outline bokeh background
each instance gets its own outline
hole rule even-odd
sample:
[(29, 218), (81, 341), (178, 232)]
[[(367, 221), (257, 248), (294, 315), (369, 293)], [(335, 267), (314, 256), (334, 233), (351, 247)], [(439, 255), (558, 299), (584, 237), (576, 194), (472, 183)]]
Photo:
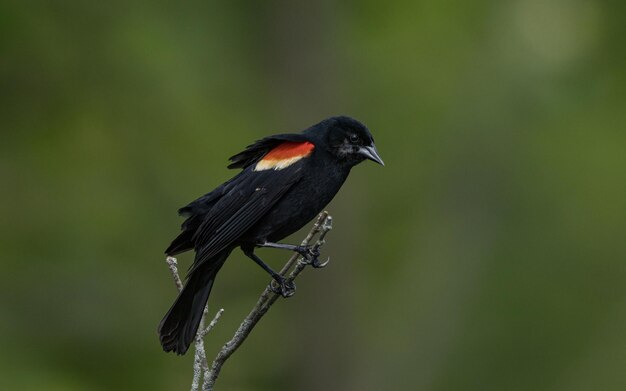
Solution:
[[(364, 121), (373, 131), (386, 168), (367, 163), (357, 167), (329, 209), (336, 222), (323, 253), (333, 258), (329, 268), (303, 273), (296, 297), (277, 303), (223, 370), (218, 387), (227, 390), (626, 390), (626, 72), (624, 6), (622, 1), (584, 0), (270, 2), (214, 1), (1, 1), (0, 6), (0, 240), (2, 279), (0, 286), (0, 388), (4, 390), (187, 390), (192, 379), (192, 354), (182, 358), (162, 353), (156, 335), (157, 324), (176, 295), (162, 252), (179, 230), (177, 208), (231, 177), (226, 159), (252, 141), (268, 134), (300, 130), (326, 117), (345, 113)], [(211, 297), (211, 310), (227, 309), (218, 326), (206, 341), (212, 358), (256, 301), (269, 278), (254, 264), (236, 251), (223, 269)], [(286, 260), (284, 252), (261, 252), (276, 268)], [(189, 255), (180, 258), (183, 271), (192, 259)]]

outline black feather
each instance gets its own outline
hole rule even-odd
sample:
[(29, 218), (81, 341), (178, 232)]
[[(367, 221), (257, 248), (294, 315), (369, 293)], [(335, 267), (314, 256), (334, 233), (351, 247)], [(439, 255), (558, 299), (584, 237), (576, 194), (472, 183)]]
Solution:
[(190, 271), (196, 270), (205, 260), (209, 259), (236, 241), (236, 239), (247, 231), (302, 177), (302, 161), (295, 164), (280, 171), (280, 174), (271, 170), (251, 173), (242, 177), (240, 185), (234, 190), (223, 197), (215, 204), (215, 208), (206, 216), (204, 221), (197, 231), (193, 241), (197, 244), (195, 249), (198, 255)]
[[(187, 218), (182, 225), (182, 231), (166, 250), (167, 254), (174, 255), (191, 249), (195, 250), (195, 258), (188, 274), (185, 286), (159, 326), (160, 339), (164, 350), (184, 354), (195, 337), (201, 317), (218, 272), (233, 249), (237, 247), (253, 249), (266, 241), (277, 242), (301, 228), (323, 209), (332, 199), (347, 178), (351, 168), (366, 158), (358, 152), (360, 147), (370, 145), (374, 148), (373, 139), (366, 127), (357, 121), (348, 117), (333, 117), (316, 124), (299, 134), (282, 134), (266, 137), (249, 146), (243, 151), (231, 157), (229, 168), (243, 168), (232, 179), (180, 209), (179, 213)], [(315, 147), (311, 153), (287, 166), (255, 171), (253, 166), (274, 148), (286, 141), (312, 143)], [(356, 145), (346, 145), (355, 133), (363, 143)]]
[(159, 324), (158, 332), (163, 349), (167, 352), (172, 351), (180, 355), (185, 354), (196, 334), (208, 298), (218, 272), (232, 250), (232, 248), (219, 254), (210, 261), (204, 263), (202, 268), (195, 273), (189, 275), (184, 287), (173, 305)]

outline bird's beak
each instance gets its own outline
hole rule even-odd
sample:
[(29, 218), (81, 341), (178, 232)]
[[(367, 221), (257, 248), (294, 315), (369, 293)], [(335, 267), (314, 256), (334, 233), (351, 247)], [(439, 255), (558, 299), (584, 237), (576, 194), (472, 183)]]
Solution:
[(360, 147), (358, 153), (359, 153), (367, 158), (383, 166), (385, 165), (383, 161), (380, 157), (374, 144), (370, 145), (372, 146), (368, 146)]

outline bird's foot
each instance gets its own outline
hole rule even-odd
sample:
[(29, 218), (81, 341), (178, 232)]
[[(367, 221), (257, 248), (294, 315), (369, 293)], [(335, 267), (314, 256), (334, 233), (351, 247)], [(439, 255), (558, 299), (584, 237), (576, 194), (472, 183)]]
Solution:
[(305, 259), (307, 264), (311, 265), (314, 268), (322, 268), (328, 265), (330, 259), (328, 259), (324, 262), (321, 262), (319, 259), (320, 254), (318, 246), (314, 245), (310, 245), (308, 246), (300, 246), (298, 251)]
[(280, 277), (280, 279), (275, 279), (271, 281), (269, 286), (271, 291), (282, 296), (286, 298), (290, 297), (294, 295), (296, 290), (296, 286), (294, 282), (290, 281), (283, 277)]
[(327, 266), (330, 261), (330, 257), (329, 257), (325, 260), (327, 261), (321, 262), (318, 258), (314, 258), (310, 263), (310, 265), (314, 268), (323, 268)]

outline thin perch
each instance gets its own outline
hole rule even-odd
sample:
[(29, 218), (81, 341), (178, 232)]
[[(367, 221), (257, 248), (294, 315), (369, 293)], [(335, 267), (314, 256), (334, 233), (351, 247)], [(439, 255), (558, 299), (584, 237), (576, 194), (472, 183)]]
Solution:
[[(208, 327), (204, 328), (205, 318), (208, 311), (206, 307), (195, 340), (194, 373), (191, 390), (195, 391), (199, 390), (200, 378), (203, 378), (202, 391), (212, 391), (223, 366), (227, 359), (241, 346), (258, 322), (267, 312), (280, 296), (271, 290), (271, 282), (263, 291), (256, 304), (241, 324), (231, 339), (224, 344), (209, 368), (208, 362), (205, 351), (203, 339), (212, 328), (216, 325), (224, 310), (219, 310)], [(332, 228), (332, 218), (325, 210), (318, 217), (311, 230), (302, 242), (300, 246), (308, 246), (315, 236), (320, 235), (313, 246), (313, 251), (318, 251), (325, 243), (325, 236)], [(280, 271), (280, 275), (287, 278), (292, 283), (310, 262), (299, 254), (294, 253)], [(182, 290), (183, 285), (178, 274), (176, 258), (167, 257), (166, 261), (172, 274), (178, 290)], [(327, 261), (317, 267), (323, 267), (327, 265)]]

